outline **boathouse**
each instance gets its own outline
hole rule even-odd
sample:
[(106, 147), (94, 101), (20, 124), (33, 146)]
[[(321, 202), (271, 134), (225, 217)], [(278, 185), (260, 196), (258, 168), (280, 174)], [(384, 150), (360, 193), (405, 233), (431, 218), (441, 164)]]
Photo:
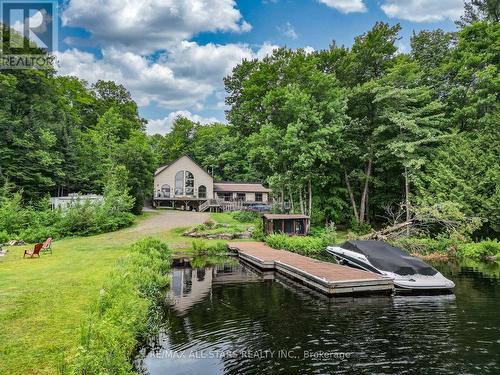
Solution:
[(266, 236), (275, 233), (282, 233), (290, 235), (306, 235), (309, 233), (310, 223), (310, 217), (306, 215), (298, 214), (264, 214), (263, 217), (263, 225)]

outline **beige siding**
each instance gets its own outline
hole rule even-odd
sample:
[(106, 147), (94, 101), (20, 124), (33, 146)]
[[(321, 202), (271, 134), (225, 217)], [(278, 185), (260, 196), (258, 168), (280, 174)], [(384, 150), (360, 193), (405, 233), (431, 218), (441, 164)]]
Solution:
[(198, 188), (202, 185), (206, 186), (207, 190), (207, 198), (213, 197), (213, 178), (189, 158), (185, 156), (179, 159), (169, 166), (154, 178), (155, 193), (160, 190), (162, 185), (167, 184), (171, 187), (171, 197), (173, 197), (175, 192), (175, 174), (179, 171), (185, 170), (193, 173), (194, 179), (195, 197), (198, 197)]

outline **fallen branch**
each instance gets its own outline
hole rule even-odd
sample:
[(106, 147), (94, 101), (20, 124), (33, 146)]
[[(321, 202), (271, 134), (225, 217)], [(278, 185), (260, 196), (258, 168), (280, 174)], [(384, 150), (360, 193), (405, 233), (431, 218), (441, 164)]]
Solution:
[(361, 237), (360, 238), (360, 239), (365, 240), (385, 240), (392, 235), (398, 233), (403, 229), (404, 229), (410, 226), (414, 223), (413, 220), (409, 220), (411, 221), (406, 221), (383, 229), (378, 231), (374, 231), (368, 234)]

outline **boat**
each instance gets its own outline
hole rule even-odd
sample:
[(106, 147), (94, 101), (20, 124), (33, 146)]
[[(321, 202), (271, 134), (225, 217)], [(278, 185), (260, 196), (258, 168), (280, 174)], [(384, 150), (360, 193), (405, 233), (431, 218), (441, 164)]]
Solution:
[(406, 252), (383, 241), (365, 240), (349, 240), (339, 246), (327, 246), (326, 251), (335, 257), (339, 263), (345, 265), (390, 277), (394, 280), (394, 284), (397, 290), (418, 291), (440, 291), (444, 292), (449, 291), (454, 288), (455, 284), (450, 280), (444, 277), (441, 273), (431, 266), (418, 258), (410, 256)]

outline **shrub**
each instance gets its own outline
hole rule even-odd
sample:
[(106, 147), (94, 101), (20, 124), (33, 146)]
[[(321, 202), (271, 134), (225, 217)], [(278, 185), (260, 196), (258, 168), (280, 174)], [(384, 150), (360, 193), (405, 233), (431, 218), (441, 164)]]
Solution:
[(203, 224), (206, 229), (213, 229), (217, 224), (216, 222), (210, 219), (207, 219)]
[(0, 244), (8, 242), (11, 239), (7, 232), (5, 230), (1, 230), (0, 233)]
[(350, 225), (352, 232), (353, 232), (358, 235), (364, 235), (370, 233), (372, 229), (371, 225), (366, 223), (360, 223), (354, 219), (351, 220), (351, 225)]
[(236, 211), (232, 213), (232, 217), (236, 220), (240, 222), (245, 223), (253, 222), (257, 220), (259, 216), (256, 212), (250, 211)]
[(195, 256), (206, 255), (217, 255), (224, 254), (228, 252), (228, 248), (226, 242), (220, 241), (211, 242), (201, 239), (197, 239), (192, 242), (193, 253)]
[(326, 247), (332, 243), (327, 235), (318, 237), (308, 236), (303, 237), (297, 236), (290, 236), (283, 234), (274, 234), (266, 237), (266, 242), (271, 248), (286, 250), (304, 255), (309, 255), (321, 253)]
[(137, 242), (131, 247), (129, 255), (119, 260), (111, 274), (104, 284), (81, 330), (80, 344), (72, 364), (72, 372), (76, 374), (133, 374), (132, 356), (137, 343), (158, 328), (155, 311), (161, 299), (163, 288), (168, 285), (169, 278), (166, 274), (170, 268), (170, 254), (166, 245), (157, 240), (149, 238)]
[(458, 243), (457, 240), (448, 238), (449, 237), (441, 237), (436, 238), (422, 237), (423, 238), (407, 237), (399, 238), (396, 240), (390, 241), (394, 246), (399, 247), (411, 253), (417, 253), (422, 255), (426, 255), (437, 252), (444, 253), (451, 251), (456, 248)]
[(257, 220), (255, 224), (254, 230), (253, 230), (252, 234), (252, 238), (258, 241), (262, 241), (266, 238), (265, 237), (263, 222), (262, 220)]
[(30, 227), (22, 231), (19, 236), (22, 240), (28, 243), (39, 243), (43, 242), (50, 237), (55, 238), (60, 237), (57, 229), (53, 227), (35, 226), (34, 227)]
[(495, 256), (498, 260), (500, 257), (500, 243), (496, 240), (488, 240), (476, 243), (470, 243), (460, 244), (458, 247), (457, 255), (463, 257), (478, 259)]
[(96, 203), (87, 202), (81, 203), (77, 202), (64, 210), (50, 210), (48, 199), (41, 200), (36, 206), (22, 206), (21, 193), (10, 193), (7, 186), (0, 190), (0, 231), (5, 232), (10, 239), (18, 238), (28, 242), (39, 242), (44, 240), (48, 237), (56, 238), (60, 237), (80, 235), (84, 236), (112, 231), (129, 226), (134, 222), (135, 218), (128, 210), (132, 208), (133, 202), (125, 187), (120, 186), (116, 179), (110, 178), (106, 187), (103, 201)]

